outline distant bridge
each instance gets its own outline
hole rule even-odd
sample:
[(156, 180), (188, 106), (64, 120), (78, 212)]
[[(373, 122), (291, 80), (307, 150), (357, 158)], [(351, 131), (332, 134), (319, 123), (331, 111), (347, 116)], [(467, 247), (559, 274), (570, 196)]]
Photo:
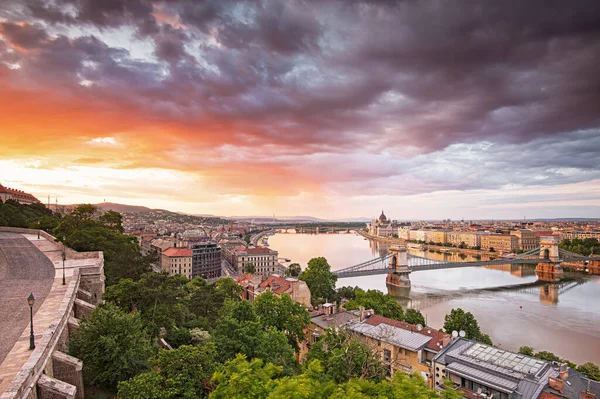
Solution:
[[(441, 261), (408, 254), (404, 246), (392, 247), (389, 254), (343, 269), (333, 271), (339, 278), (356, 277), (361, 276), (396, 273), (406, 274), (417, 271), (436, 270), (455, 268), (487, 266), (511, 264), (536, 264), (543, 262), (558, 264), (562, 262), (575, 262), (600, 261), (600, 256), (583, 256), (558, 248), (558, 243), (553, 240), (548, 240), (541, 246), (535, 249), (516, 256), (484, 261), (482, 260), (462, 262), (456, 261)], [(392, 259), (389, 263), (385, 261)]]

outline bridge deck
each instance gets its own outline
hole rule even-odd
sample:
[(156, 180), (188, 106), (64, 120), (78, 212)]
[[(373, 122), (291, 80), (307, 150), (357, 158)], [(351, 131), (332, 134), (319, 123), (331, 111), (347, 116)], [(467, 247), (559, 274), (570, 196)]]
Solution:
[[(487, 261), (451, 262), (439, 261), (421, 257), (413, 256), (409, 256), (408, 272), (411, 272), (454, 268), (475, 267), (511, 264), (536, 264), (549, 261), (537, 257), (513, 258), (505, 258)], [(388, 255), (347, 268), (332, 272), (340, 278), (363, 276), (393, 273), (394, 271), (387, 266), (384, 262), (389, 256)], [(559, 261), (563, 262), (600, 261), (600, 257), (594, 257), (575, 256), (563, 258)]]

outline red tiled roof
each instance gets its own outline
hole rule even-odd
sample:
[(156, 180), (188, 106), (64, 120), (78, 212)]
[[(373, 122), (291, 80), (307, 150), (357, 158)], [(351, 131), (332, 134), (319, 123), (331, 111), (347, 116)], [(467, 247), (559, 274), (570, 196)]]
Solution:
[(559, 397), (547, 392), (542, 392), (538, 398), (539, 399), (559, 399)]
[(291, 287), (291, 283), (284, 278), (275, 275), (271, 275), (258, 285), (262, 288), (270, 288), (275, 293), (280, 294), (286, 291)]
[(266, 247), (261, 247), (249, 248), (242, 246), (241, 246), (235, 251), (238, 252), (245, 252), (249, 254), (268, 254), (272, 252), (273, 251)]
[(23, 191), (10, 188), (6, 187), (1, 184), (0, 185), (0, 193), (7, 193), (18, 198), (31, 200), (32, 201), (36, 202), (40, 202), (36, 197), (28, 193), (23, 192)]
[(192, 255), (192, 251), (191, 249), (183, 248), (177, 248), (172, 247), (165, 249), (162, 254), (169, 256), (170, 257), (191, 257)]
[[(427, 347), (428, 348), (435, 351), (439, 351), (444, 344), (444, 340), (449, 341), (450, 339), (450, 335), (439, 331), (429, 327), (424, 327), (422, 331), (418, 331), (416, 326), (408, 323), (376, 315), (374, 315), (365, 320), (365, 323), (376, 326), (382, 323), (414, 332), (432, 337), (432, 339), (428, 342)], [(437, 346), (439, 342), (440, 346)]]

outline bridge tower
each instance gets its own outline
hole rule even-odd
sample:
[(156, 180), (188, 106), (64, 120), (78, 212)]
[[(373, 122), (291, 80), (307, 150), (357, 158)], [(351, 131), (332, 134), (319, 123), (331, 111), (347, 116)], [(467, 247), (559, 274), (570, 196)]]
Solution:
[(389, 250), (392, 255), (391, 255), (388, 267), (392, 272), (387, 275), (386, 284), (389, 286), (404, 288), (411, 287), (411, 282), (409, 276), (411, 271), (408, 266), (408, 254), (406, 246), (390, 246)]
[(535, 269), (539, 280), (544, 281), (552, 282), (560, 280), (564, 272), (560, 265), (561, 261), (559, 251), (559, 245), (558, 237), (552, 236), (548, 236), (540, 238), (540, 262)]

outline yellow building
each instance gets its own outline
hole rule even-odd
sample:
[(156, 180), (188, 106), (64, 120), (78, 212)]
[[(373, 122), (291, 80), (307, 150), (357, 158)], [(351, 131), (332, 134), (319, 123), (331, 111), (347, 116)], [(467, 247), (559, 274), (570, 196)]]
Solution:
[(534, 231), (529, 230), (525, 229), (521, 229), (519, 230), (511, 231), (510, 234), (516, 236), (518, 239), (518, 249), (520, 250), (527, 251), (532, 250), (539, 247), (539, 241), (537, 236)]
[(185, 248), (168, 248), (162, 252), (161, 259), (161, 268), (171, 275), (179, 274), (185, 276), (190, 280), (192, 279), (192, 250)]
[(344, 325), (350, 330), (360, 335), (372, 350), (376, 352), (376, 357), (388, 367), (388, 375), (392, 376), (398, 371), (411, 374), (416, 373), (422, 376), (429, 386), (433, 387), (432, 361), (439, 351), (450, 342), (450, 335), (425, 326), (419, 331), (417, 326), (384, 317), (374, 315), (361, 322), (351, 322)]
[(518, 239), (515, 235), (501, 234), (486, 234), (481, 237), (481, 245), (482, 249), (488, 250), (494, 248), (495, 251), (508, 253), (511, 252), (516, 252), (518, 249)]

